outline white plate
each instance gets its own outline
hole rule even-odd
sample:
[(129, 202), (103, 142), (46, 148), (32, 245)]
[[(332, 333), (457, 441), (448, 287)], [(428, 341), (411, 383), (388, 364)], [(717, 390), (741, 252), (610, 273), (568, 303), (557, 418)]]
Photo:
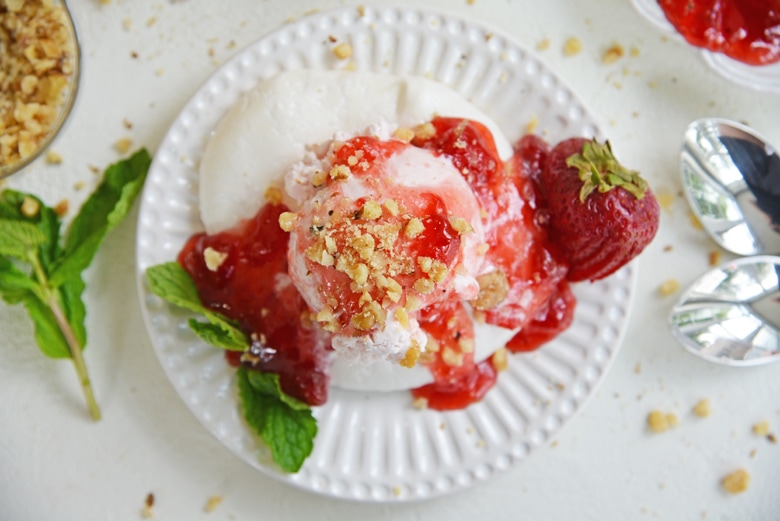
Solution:
[[(771, 65), (759, 66), (752, 66), (730, 58), (723, 54), (711, 52), (703, 49), (699, 49), (704, 61), (716, 72), (723, 77), (737, 84), (761, 91), (774, 92), (780, 93), (780, 62)], [(657, 0), (632, 0), (633, 5), (639, 13), (664, 33), (675, 38), (679, 41), (688, 44), (685, 40), (677, 31), (672, 24), (668, 22)]]
[(573, 326), (553, 342), (533, 354), (511, 357), (509, 368), (482, 402), (454, 413), (412, 409), (409, 392), (363, 393), (332, 389), (328, 404), (315, 410), (319, 426), (313, 454), (295, 476), (276, 470), (262, 444), (252, 435), (239, 416), (233, 370), (227, 366), (221, 352), (202, 343), (187, 329), (186, 316), (150, 293), (143, 272), (152, 265), (173, 260), (188, 237), (202, 229), (199, 219), (197, 166), (204, 143), (226, 109), (257, 82), (282, 70), (298, 68), (339, 68), (348, 64), (333, 57), (329, 35), (352, 44), (356, 69), (432, 77), (457, 89), (494, 118), (511, 140), (521, 137), (528, 122), (535, 118), (548, 139), (555, 141), (571, 135), (598, 136), (598, 127), (573, 93), (529, 51), (493, 29), (443, 13), (421, 9), (367, 6), (361, 10), (351, 7), (315, 14), (286, 25), (244, 49), (207, 80), (177, 117), (155, 156), (142, 197), (137, 236), (137, 278), (144, 318), (151, 342), (172, 385), (202, 424), (243, 460), (273, 477), (308, 490), (340, 498), (367, 501), (398, 501), (422, 499), (461, 490), (506, 469), (551, 441), (591, 396), (615, 356), (625, 330), (635, 279), (635, 269), (629, 265), (605, 281), (575, 287), (579, 301)]

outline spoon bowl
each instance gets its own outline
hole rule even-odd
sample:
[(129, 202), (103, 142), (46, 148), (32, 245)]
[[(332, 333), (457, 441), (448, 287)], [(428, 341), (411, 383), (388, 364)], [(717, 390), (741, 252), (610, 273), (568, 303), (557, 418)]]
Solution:
[(723, 248), (739, 255), (759, 255), (780, 252), (780, 158), (775, 149), (753, 130), (739, 123), (720, 118), (706, 118), (691, 122), (685, 133), (681, 155), (681, 176), (686, 195), (692, 209), (708, 234)]
[(690, 352), (709, 361), (731, 366), (751, 366), (780, 361), (780, 256), (756, 256), (734, 260), (704, 274), (687, 289), (673, 307), (669, 316), (669, 326), (674, 337)]

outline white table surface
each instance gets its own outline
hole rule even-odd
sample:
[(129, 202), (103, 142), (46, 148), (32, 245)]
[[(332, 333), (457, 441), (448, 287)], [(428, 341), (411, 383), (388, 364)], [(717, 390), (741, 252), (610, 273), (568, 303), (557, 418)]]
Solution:
[[(155, 494), (154, 520), (418, 520), (637, 520), (648, 519), (767, 520), (780, 518), (780, 447), (750, 432), (753, 424), (765, 419), (780, 436), (780, 365), (741, 370), (710, 365), (682, 351), (667, 331), (665, 319), (674, 297), (661, 297), (657, 287), (668, 278), (677, 278), (684, 287), (706, 269), (714, 243), (692, 226), (678, 177), (677, 158), (680, 137), (688, 121), (705, 116), (723, 116), (747, 122), (780, 146), (780, 95), (755, 92), (733, 85), (710, 71), (695, 51), (672, 39), (665, 38), (635, 12), (627, 0), (552, 1), (512, 0), (395, 0), (400, 4), (426, 4), (478, 19), (509, 34), (531, 49), (544, 38), (551, 43), (539, 56), (568, 82), (596, 117), (624, 163), (643, 171), (657, 193), (677, 194), (672, 205), (662, 212), (660, 232), (638, 262), (639, 281), (626, 337), (614, 363), (592, 400), (552, 444), (494, 479), (456, 496), (403, 505), (354, 504), (315, 496), (278, 483), (240, 461), (201, 427), (166, 380), (144, 331), (134, 280), (135, 211), (110, 235), (86, 276), (89, 338), (86, 356), (104, 417), (98, 424), (87, 418), (71, 364), (45, 359), (37, 350), (24, 309), (0, 306), (0, 521), (103, 521), (139, 519), (147, 493)], [(345, 5), (338, 0), (176, 0), (71, 0), (85, 57), (81, 91), (71, 122), (52, 148), (65, 158), (59, 167), (39, 161), (4, 185), (40, 194), (51, 205), (66, 197), (75, 209), (98, 180), (88, 166), (104, 166), (118, 158), (111, 144), (125, 136), (153, 151), (184, 103), (218, 65), (242, 47), (291, 18), (312, 10)], [(737, 496), (724, 493), (718, 483), (725, 474), (742, 466), (753, 476), (749, 490)], [(677, 414), (681, 424), (664, 434), (650, 434), (645, 423), (648, 412), (655, 408)], [(601, 63), (602, 52), (614, 43), (640, 51), (609, 65)], [(584, 51), (566, 58), (561, 50), (566, 37), (579, 37)], [(712, 415), (696, 418), (690, 409), (702, 397), (711, 400)], [(211, 496), (222, 496), (223, 502), (209, 514), (203, 508)]]

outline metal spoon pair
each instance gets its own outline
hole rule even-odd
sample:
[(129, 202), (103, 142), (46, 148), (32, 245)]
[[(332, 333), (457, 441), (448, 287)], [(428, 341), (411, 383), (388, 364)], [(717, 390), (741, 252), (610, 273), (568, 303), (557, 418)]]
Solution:
[(751, 366), (780, 360), (780, 257), (771, 254), (780, 254), (780, 156), (767, 142), (746, 126), (723, 119), (701, 119), (690, 124), (686, 131), (681, 156), (682, 181), (690, 205), (706, 231), (722, 248), (737, 254), (750, 256), (734, 260), (704, 274), (684, 292), (670, 313), (669, 324), (674, 337), (689, 351), (709, 361), (732, 366)]

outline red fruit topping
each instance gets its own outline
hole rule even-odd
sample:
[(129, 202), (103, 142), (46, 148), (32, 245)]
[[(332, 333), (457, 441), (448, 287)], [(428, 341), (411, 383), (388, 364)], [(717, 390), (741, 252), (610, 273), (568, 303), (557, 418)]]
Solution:
[(764, 65), (780, 61), (780, 0), (659, 0), (659, 4), (668, 20), (687, 41), (693, 45), (722, 53), (736, 60), (752, 65)]
[[(308, 316), (308, 309), (287, 275), (287, 250), (288, 234), (281, 230), (278, 223), (279, 215), (288, 209), (282, 205), (268, 204), (252, 219), (244, 222), (236, 229), (209, 236), (199, 234), (192, 237), (179, 255), (179, 262), (194, 280), (203, 304), (226, 316), (239, 322), (243, 329), (256, 338), (248, 358), (226, 351), (229, 364), (242, 363), (251, 369), (279, 374), (281, 386), (284, 392), (311, 405), (322, 405), (327, 399), (329, 379), (323, 362), (330, 342), (320, 329), (313, 327), (303, 318)], [(208, 265), (206, 251), (208, 247), (222, 258), (217, 267)]]
[(411, 391), (415, 398), (424, 398), (429, 408), (440, 410), (461, 409), (480, 400), (495, 383), (497, 371), (489, 359), (479, 363), (474, 363), (474, 332), (471, 318), (463, 305), (455, 300), (430, 306), (421, 313), (420, 324), (429, 336), (428, 353), (433, 356), (421, 360), (430, 370), (434, 378), (434, 382)]
[(550, 235), (563, 251), (571, 267), (567, 277), (569, 281), (598, 280), (610, 275), (639, 254), (654, 237), (659, 225), (659, 205), (644, 179), (637, 173), (626, 169), (616, 161), (608, 143), (604, 144), (579, 138), (573, 138), (561, 142), (553, 148), (545, 164), (542, 182), (550, 214)]
[(543, 310), (507, 343), (506, 348), (512, 352), (527, 352), (535, 350), (553, 339), (570, 326), (573, 319), (576, 299), (570, 289), (567, 281), (563, 280), (559, 285), (556, 292), (550, 300), (547, 308)]

